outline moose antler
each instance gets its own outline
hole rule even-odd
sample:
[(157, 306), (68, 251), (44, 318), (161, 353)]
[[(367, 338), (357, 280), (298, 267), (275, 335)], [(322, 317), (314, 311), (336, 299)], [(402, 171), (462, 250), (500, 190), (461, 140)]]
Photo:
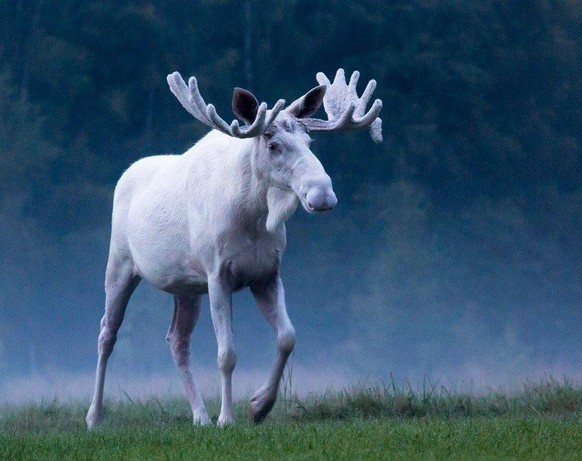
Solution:
[(218, 130), (233, 137), (242, 138), (249, 138), (262, 135), (270, 126), (284, 106), (285, 100), (279, 100), (274, 106), (272, 110), (268, 111), (266, 103), (261, 103), (258, 108), (255, 119), (249, 126), (241, 128), (237, 119), (233, 120), (230, 125), (217, 114), (215, 107), (211, 104), (206, 104), (199, 91), (197, 81), (195, 77), (189, 77), (188, 87), (178, 71), (168, 75), (167, 79), (170, 89), (185, 109), (198, 120), (210, 127)]
[(360, 75), (358, 71), (353, 72), (348, 85), (346, 82), (344, 70), (340, 68), (337, 72), (333, 83), (320, 71), (315, 78), (322, 85), (326, 85), (327, 90), (323, 99), (324, 108), (329, 120), (324, 120), (311, 118), (303, 119), (302, 123), (311, 131), (341, 131), (354, 130), (369, 127), (372, 140), (377, 143), (382, 142), (382, 121), (378, 116), (382, 107), (381, 99), (376, 99), (368, 112), (366, 112), (366, 107), (376, 86), (376, 80), (370, 80), (361, 96), (358, 98), (356, 87)]

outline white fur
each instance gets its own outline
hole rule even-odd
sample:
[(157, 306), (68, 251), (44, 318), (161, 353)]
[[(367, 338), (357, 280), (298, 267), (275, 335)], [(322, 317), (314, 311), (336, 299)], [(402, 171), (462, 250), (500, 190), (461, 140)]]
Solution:
[[(251, 399), (250, 412), (256, 422), (262, 420), (273, 406), (284, 367), (295, 343), (295, 331), (286, 312), (283, 284), (279, 276), (279, 267), (286, 243), (285, 221), (292, 215), (299, 202), (309, 212), (331, 209), (337, 202), (329, 176), (309, 148), (308, 130), (323, 131), (350, 130), (370, 127), (373, 140), (381, 142), (380, 100), (376, 100), (369, 111), (365, 110), (376, 84), (372, 79), (360, 98), (355, 88), (360, 74), (355, 71), (347, 84), (343, 69), (339, 69), (332, 85), (324, 73), (316, 75), (320, 85), (292, 103), (284, 112), (282, 99), (270, 110), (246, 90), (234, 89), (233, 108), (236, 115), (251, 125), (241, 128), (236, 120), (229, 125), (217, 115), (213, 106), (204, 102), (194, 77), (190, 78), (187, 85), (177, 71), (167, 77), (171, 90), (186, 110), (201, 122), (215, 129), (182, 156), (160, 156), (144, 158), (130, 167), (120, 179), (115, 191), (110, 249), (105, 281), (106, 301), (98, 343), (98, 358), (94, 395), (86, 419), (89, 429), (103, 420), (103, 395), (106, 367), (131, 294), (142, 278), (174, 295), (174, 313), (167, 337), (174, 360), (180, 371), (195, 423), (207, 425), (210, 421), (189, 367), (190, 337), (200, 311), (200, 295), (208, 293), (218, 348), (217, 360), (221, 373), (221, 408), (218, 424), (232, 424), (232, 373), (236, 363), (232, 331), (232, 292), (243, 287), (249, 287), (265, 317), (277, 334), (277, 354), (268, 380)], [(310, 118), (323, 103), (328, 116), (328, 121)]]
[(309, 149), (310, 140), (303, 127), (292, 115), (282, 112), (265, 135), (246, 139), (237, 139), (213, 130), (183, 155), (147, 157), (136, 162), (121, 177), (115, 191), (110, 249), (106, 278), (106, 304), (99, 337), (99, 356), (93, 400), (86, 419), (89, 429), (103, 420), (102, 400), (106, 365), (113, 348), (129, 297), (142, 278), (175, 296), (174, 316), (167, 337), (175, 361), (180, 371), (195, 423), (208, 424), (210, 420), (191, 375), (189, 364), (189, 342), (200, 308), (200, 295), (208, 293), (218, 346), (218, 363), (222, 377), (222, 403), (218, 424), (233, 423), (231, 378), (236, 361), (232, 335), (232, 292), (243, 287), (250, 288), (266, 318), (277, 334), (277, 354), (269, 379), (251, 400), (251, 413), (257, 421), (263, 419), (274, 403), (282, 371), (295, 343), (295, 332), (286, 312), (283, 287), (279, 274), (279, 267), (286, 243), (285, 221), (292, 215), (300, 201), (307, 211), (322, 211), (333, 207), (336, 202), (330, 179), (317, 159)]

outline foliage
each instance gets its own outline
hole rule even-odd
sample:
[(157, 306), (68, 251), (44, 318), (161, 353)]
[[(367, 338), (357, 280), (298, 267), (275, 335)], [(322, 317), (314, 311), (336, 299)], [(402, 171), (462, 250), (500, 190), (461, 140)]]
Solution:
[[(225, 428), (192, 426), (187, 405), (184, 401), (169, 400), (107, 404), (108, 419), (104, 427), (88, 433), (84, 425), (85, 407), (70, 403), (49, 402), (34, 406), (0, 409), (0, 458), (5, 459), (112, 459), (180, 459), (203, 458), (256, 459), (424, 459), (428, 458), (451, 459), (507, 458), (516, 459), (577, 459), (582, 448), (582, 392), (571, 383), (549, 379), (513, 395), (455, 395), (429, 387), (418, 394), (414, 390), (364, 386), (296, 402), (296, 409), (280, 409), (263, 424), (257, 426), (244, 419), (246, 404), (238, 403), (236, 407), (239, 425)], [(213, 415), (218, 412), (218, 404), (209, 409)]]
[[(385, 105), (383, 114), (387, 141), (371, 162), (368, 156), (350, 154), (368, 148), (362, 136), (325, 141), (324, 151), (338, 151), (334, 167), (348, 175), (363, 175), (374, 183), (384, 183), (402, 175), (425, 186), (437, 208), (471, 202), (476, 196), (543, 195), (546, 187), (569, 191), (580, 188), (580, 130), (582, 122), (582, 34), (582, 8), (578, 2), (537, 0), (526, 5), (491, 0), (475, 4), (450, 0), (443, 2), (350, 2), (292, 1), (264, 7), (260, 0), (246, 0), (244, 15), (239, 1), (197, 1), (187, 8), (162, 0), (105, 3), (92, 0), (35, 2), (22, 0), (2, 4), (0, 57), (6, 69), (0, 82), (3, 100), (39, 108), (28, 115), (31, 124), (13, 131), (11, 155), (5, 151), (9, 141), (2, 137), (4, 171), (16, 168), (38, 176), (49, 157), (62, 159), (53, 165), (53, 186), (66, 188), (70, 174), (84, 178), (84, 187), (115, 180), (128, 163), (143, 155), (167, 150), (180, 152), (204, 131), (181, 111), (167, 90), (163, 76), (176, 69), (198, 75), (204, 93), (226, 110), (231, 87), (246, 84), (267, 100), (296, 97), (315, 83), (313, 77), (317, 70), (332, 72), (339, 66), (361, 70), (363, 77), (375, 77)], [(16, 113), (1, 123), (20, 123)], [(362, 191), (351, 190), (352, 200)], [(47, 142), (59, 152), (44, 147)]]
[(305, 399), (296, 399), (296, 406), (290, 415), (291, 419), (300, 422), (328, 420), (341, 420), (387, 418), (441, 418), (446, 419), (464, 417), (495, 417), (499, 416), (528, 417), (579, 418), (582, 413), (582, 390), (566, 378), (562, 383), (551, 377), (539, 383), (525, 385), (523, 391), (510, 393), (492, 392), (486, 394), (458, 393), (450, 392), (442, 386), (426, 382), (422, 390), (415, 390), (409, 385), (403, 388), (397, 388), (393, 381), (389, 386), (378, 386), (362, 385), (351, 388), (339, 393), (313, 397)]
[(570, 423), (563, 421), (536, 419), (496, 419), (477, 418), (451, 421), (433, 420), (409, 420), (404, 422), (376, 420), (360, 422), (291, 424), (254, 426), (238, 426), (230, 428), (197, 428), (187, 423), (175, 423), (163, 428), (155, 428), (134, 426), (91, 433), (83, 431), (65, 433), (51, 432), (42, 434), (0, 435), (0, 453), (5, 460), (20, 459), (199, 459), (263, 459), (267, 460), (322, 459), (350, 460), (355, 459), (451, 459), (458, 460), (489, 459), (521, 459), (526, 460), (563, 459), (578, 459), (581, 446), (580, 439), (582, 430), (579, 422)]

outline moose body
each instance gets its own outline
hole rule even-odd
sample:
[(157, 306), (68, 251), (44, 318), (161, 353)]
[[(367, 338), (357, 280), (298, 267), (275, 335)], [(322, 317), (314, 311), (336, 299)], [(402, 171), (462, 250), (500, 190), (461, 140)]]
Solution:
[[(110, 249), (105, 282), (106, 299), (98, 345), (99, 356), (93, 400), (86, 419), (89, 429), (102, 421), (104, 380), (107, 361), (113, 349), (129, 298), (140, 280), (144, 279), (174, 296), (174, 314), (167, 336), (174, 360), (180, 371), (195, 423), (208, 424), (210, 420), (190, 371), (190, 337), (199, 314), (201, 294), (209, 294), (212, 319), (217, 339), (222, 401), (218, 424), (234, 423), (232, 408), (232, 373), (236, 363), (232, 331), (232, 292), (249, 286), (264, 316), (277, 333), (277, 353), (269, 378), (251, 399), (250, 413), (256, 422), (262, 420), (273, 406), (284, 367), (295, 343), (295, 331), (287, 314), (279, 268), (286, 243), (285, 222), (300, 203), (309, 213), (332, 209), (337, 202), (330, 178), (309, 148), (309, 130), (355, 129), (370, 126), (374, 140), (380, 136), (379, 99), (368, 113), (362, 113), (371, 93), (368, 87), (361, 98), (354, 98), (357, 73), (351, 79), (349, 92), (340, 69), (332, 86), (324, 76), (317, 78), (324, 82), (282, 111), (282, 100), (270, 112), (245, 90), (235, 89), (232, 109), (249, 127), (240, 129), (236, 121), (229, 126), (217, 116), (212, 105), (206, 106), (198, 92), (195, 79), (191, 78), (188, 89), (177, 73), (167, 76), (171, 89), (188, 111), (214, 129), (184, 154), (147, 157), (136, 162), (122, 175), (115, 189)], [(330, 117), (329, 122), (309, 118), (323, 102)], [(338, 91), (349, 101), (347, 105), (337, 100)], [(338, 122), (338, 110), (349, 115)], [(325, 93), (334, 98), (325, 100)]]
[[(283, 225), (272, 232), (266, 231), (267, 205), (267, 188), (252, 169), (252, 155), (256, 148), (257, 140), (234, 140), (214, 130), (183, 155), (151, 157), (140, 160), (129, 169), (121, 179), (118, 187), (128, 189), (118, 204), (124, 201), (120, 212), (126, 215), (119, 245), (123, 246), (127, 239), (127, 249), (139, 274), (159, 288), (174, 295), (203, 294), (208, 292), (208, 275), (221, 270), (220, 265), (228, 265), (229, 283), (239, 289), (276, 271), (285, 245), (285, 233)], [(132, 184), (140, 184), (139, 190), (131, 190)], [(114, 216), (119, 219), (122, 224), (124, 216)], [(224, 145), (225, 136), (230, 143)]]

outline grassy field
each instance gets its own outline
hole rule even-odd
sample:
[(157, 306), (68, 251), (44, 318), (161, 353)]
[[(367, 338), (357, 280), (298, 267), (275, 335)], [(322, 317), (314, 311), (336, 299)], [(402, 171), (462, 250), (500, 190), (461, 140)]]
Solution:
[[(107, 405), (106, 423), (96, 431), (87, 432), (84, 425), (85, 405), (54, 402), (22, 407), (5, 407), (0, 409), (0, 460), (122, 459), (154, 460), (209, 459), (326, 459), (340, 460), (377, 459), (544, 459), (582, 459), (582, 389), (566, 381), (561, 383), (551, 379), (538, 385), (525, 387), (521, 392), (509, 395), (492, 393), (487, 395), (450, 394), (444, 389), (429, 389), (421, 392), (391, 387), (361, 387), (306, 399), (282, 398), (266, 422), (257, 426), (248, 422), (246, 402), (240, 402), (236, 407), (238, 425), (230, 427), (194, 427), (190, 421), (189, 410), (184, 400), (178, 399), (118, 402)], [(218, 411), (217, 402), (210, 402), (209, 411), (215, 418)]]

